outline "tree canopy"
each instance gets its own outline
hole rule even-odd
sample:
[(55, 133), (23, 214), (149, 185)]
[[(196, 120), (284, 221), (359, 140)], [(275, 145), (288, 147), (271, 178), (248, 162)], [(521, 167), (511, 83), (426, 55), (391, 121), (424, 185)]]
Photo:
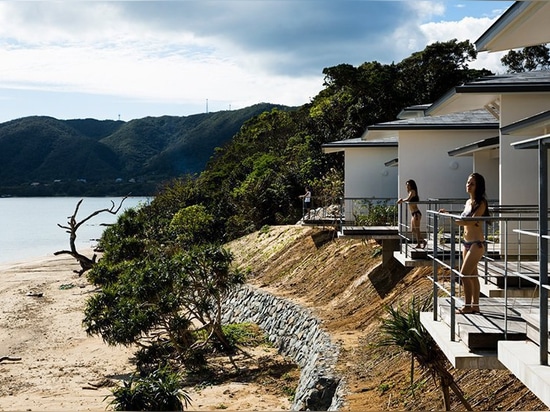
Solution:
[(519, 73), (527, 71), (542, 70), (548, 70), (550, 67), (550, 50), (545, 43), (541, 45), (530, 46), (519, 50), (511, 50), (504, 56), (501, 59), (502, 64), (507, 67), (508, 73)]

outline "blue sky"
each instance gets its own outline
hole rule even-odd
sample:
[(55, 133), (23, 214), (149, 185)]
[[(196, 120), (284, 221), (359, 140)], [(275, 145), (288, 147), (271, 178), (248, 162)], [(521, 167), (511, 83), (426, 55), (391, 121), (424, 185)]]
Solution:
[[(63, 119), (87, 118), (128, 120), (150, 116), (174, 115), (183, 116), (198, 113), (241, 108), (260, 102), (299, 105), (309, 102), (322, 88), (323, 68), (345, 63), (357, 66), (368, 61), (397, 62), (434, 42), (453, 39), (474, 41), (514, 2), (473, 0), (382, 1), (360, 0), (190, 0), (168, 1), (0, 1), (0, 122), (33, 115), (45, 115)], [(473, 67), (503, 72), (499, 60), (503, 53), (480, 53)]]

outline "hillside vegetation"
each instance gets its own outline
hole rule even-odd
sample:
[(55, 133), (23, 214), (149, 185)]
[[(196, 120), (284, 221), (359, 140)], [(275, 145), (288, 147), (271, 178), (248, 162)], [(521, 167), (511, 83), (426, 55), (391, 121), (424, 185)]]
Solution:
[[(442, 398), (434, 380), (427, 376), (416, 366), (412, 391), (410, 377), (410, 356), (395, 348), (377, 346), (381, 339), (380, 322), (388, 305), (406, 305), (413, 296), (423, 299), (431, 293), (432, 286), (427, 277), (431, 272), (431, 266), (407, 271), (396, 261), (384, 267), (378, 253), (380, 247), (375, 241), (335, 238), (332, 230), (291, 225), (270, 227), (231, 242), (229, 246), (235, 256), (235, 264), (251, 271), (248, 282), (269, 292), (289, 299), (312, 310), (333, 338), (342, 348), (338, 368), (347, 385), (348, 393), (343, 411), (388, 410), (439, 410), (443, 408)], [(476, 371), (454, 370), (449, 363), (449, 368), (475, 410), (548, 410), (519, 380), (506, 370), (484, 370)], [(453, 396), (452, 410), (462, 410), (464, 406)]]
[(237, 110), (181, 116), (148, 117), (127, 122), (110, 120), (81, 119), (63, 120), (41, 116), (25, 117), (0, 124), (0, 195), (46, 196), (69, 195), (125, 195), (129, 193), (136, 195), (154, 195), (159, 186), (168, 180), (186, 174), (194, 175), (202, 172), (217, 147), (222, 147), (236, 134), (245, 122), (265, 111), (274, 109), (289, 110), (290, 108), (278, 105), (264, 103)]

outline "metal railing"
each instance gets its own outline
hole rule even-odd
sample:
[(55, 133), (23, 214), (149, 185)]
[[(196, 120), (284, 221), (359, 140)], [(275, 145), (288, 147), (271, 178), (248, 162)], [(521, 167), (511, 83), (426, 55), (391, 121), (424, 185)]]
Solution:
[[(450, 301), (450, 341), (457, 340), (455, 316), (456, 303), (459, 299), (461, 280), (465, 277), (460, 271), (462, 260), (460, 249), (463, 231), (455, 222), (460, 219), (467, 220), (484, 221), (484, 233), (487, 244), (486, 250), (478, 267), (480, 280), (487, 285), (495, 282), (495, 274), (498, 273), (502, 280), (503, 302), (504, 337), (507, 339), (509, 307), (518, 307), (518, 301), (509, 297), (510, 283), (514, 279), (514, 288), (531, 287), (535, 290), (550, 289), (546, 276), (542, 282), (541, 271), (548, 270), (548, 262), (539, 262), (539, 271), (533, 271), (533, 264), (540, 255), (539, 215), (537, 206), (529, 205), (493, 205), (490, 209), (491, 217), (461, 217), (457, 210), (447, 209), (448, 213), (439, 212), (440, 208), (427, 210), (433, 247), (429, 255), (433, 262), (433, 273), (430, 279), (433, 283), (433, 318), (438, 321), (439, 311), (439, 298), (444, 297)], [(527, 299), (521, 302), (521, 310), (538, 313), (541, 324), (548, 322), (548, 312), (540, 313), (541, 304), (533, 299)], [(548, 337), (543, 338), (541, 333), (541, 352), (547, 353)], [(541, 363), (546, 362), (541, 355)]]
[(368, 198), (358, 197), (345, 197), (341, 199), (341, 212), (340, 231), (344, 225), (351, 226), (396, 226), (398, 221), (397, 216), (396, 198), (380, 198), (372, 197)]
[(305, 199), (302, 197), (302, 219), (305, 221), (340, 221), (342, 213), (340, 202), (341, 202), (339, 197), (335, 198), (326, 196), (312, 196), (309, 209), (306, 206)]

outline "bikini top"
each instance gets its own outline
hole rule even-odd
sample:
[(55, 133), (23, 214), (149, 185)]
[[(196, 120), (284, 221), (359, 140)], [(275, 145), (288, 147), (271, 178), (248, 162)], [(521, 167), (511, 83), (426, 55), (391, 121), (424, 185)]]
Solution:
[[(470, 201), (467, 201), (464, 208), (463, 212), (461, 213), (461, 217), (472, 217), (480, 205), (476, 205), (476, 207), (472, 208), (471, 205)], [(480, 204), (484, 202), (485, 202), (486, 206), (483, 216), (490, 216), (488, 208), (488, 206), (485, 200), (483, 200)]]
[(411, 196), (410, 202), (417, 202), (419, 201), (419, 197), (420, 196), (416, 195), (412, 197)]

